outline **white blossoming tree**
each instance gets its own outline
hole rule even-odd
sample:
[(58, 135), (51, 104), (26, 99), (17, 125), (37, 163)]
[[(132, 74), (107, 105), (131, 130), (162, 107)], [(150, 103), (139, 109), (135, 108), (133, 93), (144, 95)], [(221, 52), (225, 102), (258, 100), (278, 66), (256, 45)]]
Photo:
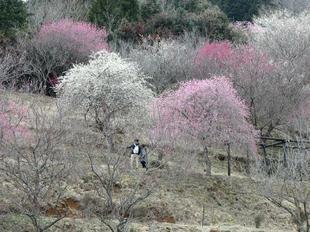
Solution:
[(67, 106), (81, 109), (86, 120), (91, 119), (96, 125), (96, 126), (103, 134), (111, 151), (115, 151), (115, 134), (119, 131), (132, 125), (140, 121), (144, 116), (148, 115), (147, 108), (153, 97), (153, 91), (147, 86), (146, 77), (139, 69), (136, 64), (123, 59), (117, 53), (109, 53), (105, 51), (101, 51), (91, 56), (91, 58), (88, 64), (80, 64), (75, 66), (64, 75), (57, 89), (61, 102)]
[(263, 16), (254, 20), (255, 25), (251, 33), (254, 46), (260, 49), (270, 56), (274, 63), (282, 66), (282, 73), (281, 73), (288, 82), (297, 81), (303, 84), (305, 83), (309, 84), (310, 74), (309, 62), (310, 56), (310, 16), (307, 12), (296, 14), (286, 11), (277, 11), (271, 14)]

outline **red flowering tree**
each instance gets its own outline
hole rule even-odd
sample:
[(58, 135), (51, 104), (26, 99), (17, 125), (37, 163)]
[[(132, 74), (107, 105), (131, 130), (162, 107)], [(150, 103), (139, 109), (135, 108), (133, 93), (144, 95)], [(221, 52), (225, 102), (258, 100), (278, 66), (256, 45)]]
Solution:
[(108, 50), (107, 37), (106, 30), (97, 28), (96, 26), (90, 23), (73, 21), (73, 20), (64, 19), (56, 22), (47, 23), (43, 24), (36, 35), (28, 45), (26, 48), (28, 56), (33, 68), (33, 87), (44, 89), (49, 82), (49, 78), (62, 75), (65, 71), (71, 68), (73, 64), (86, 62), (90, 54), (103, 50)]
[(220, 42), (212, 42), (214, 43), (207, 42), (199, 49), (198, 54), (196, 59), (196, 63), (202, 65), (205, 61), (205, 59), (212, 60), (219, 62), (225, 62), (229, 56), (230, 57), (232, 54), (232, 44), (228, 41), (222, 41)]
[(200, 80), (194, 80), (181, 84), (177, 90), (160, 95), (155, 101), (153, 107), (153, 111), (156, 125), (153, 131), (153, 136), (157, 139), (163, 141), (182, 141), (182, 143), (189, 142), (190, 144), (204, 148), (206, 172), (209, 176), (211, 173), (211, 164), (208, 153), (208, 147), (227, 144), (236, 145), (249, 149), (254, 153), (256, 152), (255, 136), (256, 132), (253, 126), (246, 121), (249, 115), (248, 110), (243, 101), (238, 97), (235, 89), (234, 89), (230, 80), (224, 77), (213, 77), (212, 79)]

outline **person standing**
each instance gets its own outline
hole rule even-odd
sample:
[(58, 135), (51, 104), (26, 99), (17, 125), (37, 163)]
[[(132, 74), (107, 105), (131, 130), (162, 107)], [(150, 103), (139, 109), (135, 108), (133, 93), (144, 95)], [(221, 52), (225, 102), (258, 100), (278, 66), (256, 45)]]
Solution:
[(140, 148), (140, 161), (144, 169), (145, 168), (147, 171), (148, 169), (148, 158), (146, 146), (145, 144), (142, 144)]
[(139, 159), (140, 151), (139, 140), (137, 139), (135, 139), (133, 144), (128, 147), (129, 148), (131, 149), (131, 162), (130, 162), (132, 170), (134, 167), (134, 163), (136, 163), (136, 168), (138, 168), (139, 164)]

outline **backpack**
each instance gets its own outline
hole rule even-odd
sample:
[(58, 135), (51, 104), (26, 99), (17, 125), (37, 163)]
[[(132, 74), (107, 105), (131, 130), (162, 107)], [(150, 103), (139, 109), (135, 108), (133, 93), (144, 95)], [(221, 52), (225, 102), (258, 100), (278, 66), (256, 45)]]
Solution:
[(133, 149), (133, 153), (136, 154), (140, 153), (139, 152), (139, 146), (137, 145), (135, 145)]

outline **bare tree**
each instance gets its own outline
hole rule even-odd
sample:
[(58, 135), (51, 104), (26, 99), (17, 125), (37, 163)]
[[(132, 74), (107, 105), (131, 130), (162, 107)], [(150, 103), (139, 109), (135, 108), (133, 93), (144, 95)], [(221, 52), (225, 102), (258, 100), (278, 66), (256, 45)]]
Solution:
[(272, 171), (272, 174), (266, 173), (266, 169), (259, 167), (258, 176), (261, 181), (259, 184), (259, 192), (269, 201), (276, 206), (284, 210), (290, 214), (293, 222), (296, 226), (298, 232), (310, 232), (310, 153), (309, 146), (301, 140), (297, 147), (290, 148), (289, 144), (286, 152), (286, 162), (282, 162), (277, 159), (275, 159), (273, 163), (275, 164)]
[[(283, 45), (283, 53), (279, 54), (281, 49), (277, 48), (269, 48), (270, 44), (263, 45), (264, 49), (259, 50), (257, 45), (250, 45), (235, 47), (231, 44), (227, 42), (211, 43), (208, 42), (201, 48), (197, 57), (198, 77), (212, 76), (212, 74), (225, 75), (231, 78), (238, 93), (245, 101), (250, 110), (250, 120), (255, 127), (260, 130), (262, 135), (269, 136), (276, 130), (280, 130), (289, 125), (293, 114), (299, 113), (305, 102), (309, 102), (309, 89), (307, 86), (308, 79), (307, 63), (307, 35), (303, 35), (299, 37), (300, 47), (300, 56), (295, 48)], [(277, 44), (282, 41), (281, 37), (277, 34), (274, 39), (279, 41), (273, 44)], [(274, 49), (276, 58), (272, 55), (266, 55)], [(266, 38), (270, 39), (271, 35), (269, 33)], [(292, 36), (280, 31), (288, 37)], [(284, 54), (293, 58), (285, 58)], [(269, 24), (273, 24), (269, 18)], [(283, 31), (287, 29), (283, 25)], [(290, 52), (293, 56), (289, 56)]]
[(61, 19), (68, 18), (76, 20), (87, 20), (87, 14), (91, 1), (85, 0), (68, 0), (64, 1), (60, 0), (52, 0), (54, 1), (46, 0), (30, 0), (27, 2), (28, 10), (30, 13), (30, 18), (31, 24), (36, 30), (41, 25), (46, 22), (57, 21)]
[(31, 69), (26, 59), (25, 53), (20, 50), (15, 48), (10, 48), (12, 49), (6, 48), (8, 49), (0, 49), (1, 54), (0, 57), (0, 88), (2, 87), (11, 88), (16, 87), (14, 88), (18, 88), (21, 86), (16, 86), (21, 82), (19, 81), (21, 77), (31, 73)]
[[(88, 153), (87, 155), (89, 159), (91, 170), (95, 177), (93, 182), (97, 195), (101, 199), (98, 205), (89, 207), (91, 214), (95, 216), (108, 228), (113, 232), (122, 232), (127, 231), (128, 224), (130, 221), (132, 209), (147, 198), (149, 197), (152, 192), (151, 188), (143, 185), (145, 181), (144, 175), (140, 176), (134, 176), (134, 182), (132, 187), (124, 189), (120, 186), (120, 179), (121, 175), (126, 173), (126, 160), (125, 153), (118, 152), (117, 154), (104, 154), (97, 158)], [(121, 187), (120, 194), (114, 194), (116, 187)]]
[(310, 1), (308, 0), (293, 0), (295, 1), (289, 0), (274, 0), (274, 4), (279, 7), (282, 8), (289, 10), (295, 13), (300, 13), (298, 12), (306, 11), (310, 6)]
[[(31, 222), (35, 231), (40, 232), (46, 231), (52, 227), (66, 216), (66, 212), (60, 212), (53, 218), (45, 218), (48, 207), (57, 207), (61, 200), (61, 198), (66, 191), (67, 183), (66, 179), (70, 173), (71, 163), (71, 158), (70, 154), (64, 146), (68, 138), (63, 119), (63, 115), (58, 111), (52, 114), (50, 108), (45, 108), (32, 104), (28, 109), (27, 117), (20, 118), (18, 123), (28, 129), (23, 133), (15, 133), (8, 138), (4, 138), (0, 139), (0, 172), (9, 182), (7, 189), (3, 189), (11, 205), (16, 208), (16, 213), (27, 217)], [(0, 128), (5, 130), (5, 127)]]
[(185, 37), (183, 41), (158, 41), (157, 43), (153, 44), (146, 41), (138, 47), (130, 50), (126, 55), (125, 49), (121, 49), (122, 55), (127, 57), (133, 61), (138, 63), (142, 69), (144, 73), (152, 77), (149, 81), (150, 81), (154, 88), (155, 92), (159, 94), (182, 81), (192, 79), (193, 67), (193, 63), (195, 56), (196, 51), (192, 41), (190, 41), (194, 38), (189, 38)]

